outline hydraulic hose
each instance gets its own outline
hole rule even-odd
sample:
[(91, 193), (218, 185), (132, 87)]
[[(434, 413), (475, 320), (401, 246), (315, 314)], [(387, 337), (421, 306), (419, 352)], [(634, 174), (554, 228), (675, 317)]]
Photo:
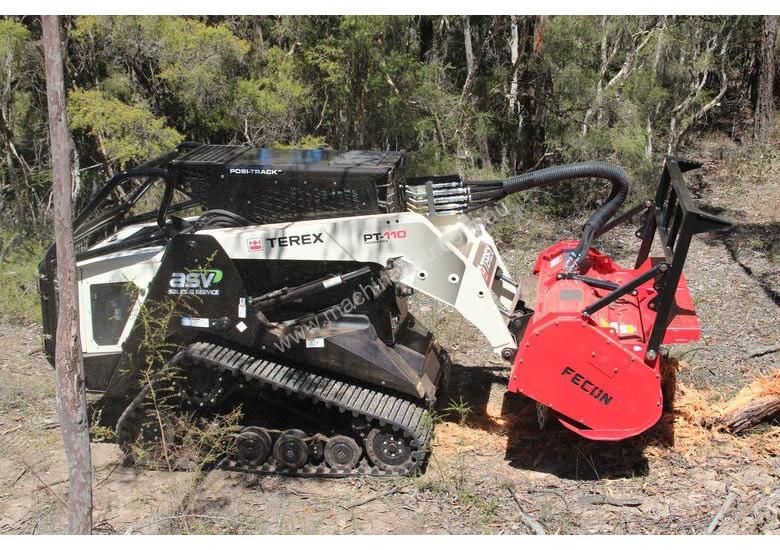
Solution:
[(611, 192), (605, 203), (596, 210), (584, 224), (581, 238), (577, 248), (570, 255), (566, 261), (566, 271), (572, 271), (578, 267), (590, 248), (594, 236), (603, 225), (618, 211), (628, 194), (629, 182), (627, 175), (621, 168), (606, 162), (591, 161), (551, 167), (508, 178), (501, 181), (504, 194), (506, 195), (539, 187), (543, 187), (566, 180), (585, 178), (599, 178), (609, 180), (612, 184)]

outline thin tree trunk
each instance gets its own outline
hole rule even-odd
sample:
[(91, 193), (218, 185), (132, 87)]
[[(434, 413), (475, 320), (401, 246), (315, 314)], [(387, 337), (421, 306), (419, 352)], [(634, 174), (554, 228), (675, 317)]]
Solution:
[[(467, 76), (463, 88), (461, 98), (461, 106), (467, 100), (476, 77), (479, 61), (474, 52), (473, 48), (470, 21), (470, 16), (463, 16), (463, 26), (464, 46), (466, 58), (467, 70)], [(483, 167), (492, 171), (493, 167), (490, 157), (489, 146), (486, 135), (475, 135), (480, 152)], [(459, 134), (459, 147), (458, 158), (466, 158), (470, 156), (469, 152), (465, 143), (465, 136)], [(466, 121), (465, 112), (465, 107), (461, 114), (461, 122), (459, 130), (463, 130), (463, 125)], [(480, 56), (485, 46), (485, 43), (480, 50)]]
[(545, 27), (549, 16), (541, 15), (536, 18), (536, 23), (534, 27), (533, 48), (533, 53), (540, 56), (543, 54), (544, 44), (544, 35)]
[(259, 51), (264, 52), (265, 50), (265, 43), (261, 23), (261, 16), (252, 16), (252, 24), (253, 30), (255, 34), (255, 42), (258, 47)]
[(754, 119), (754, 138), (760, 143), (768, 143), (773, 129), (774, 107), (773, 88), (775, 73), (775, 52), (778, 22), (778, 16), (773, 15), (764, 16), (761, 46), (761, 62), (759, 76), (758, 91)]
[(518, 74), (519, 66), (518, 62), (519, 54), (518, 16), (512, 15), (510, 18), (510, 51), (512, 67), (509, 96), (509, 112), (510, 118), (514, 116), (517, 104), (518, 84)]
[(649, 162), (652, 160), (653, 152), (653, 124), (652, 119), (649, 114), (646, 117), (645, 137), (646, 135), (643, 157), (645, 161)]
[(510, 15), (510, 36), (509, 45), (511, 66), (510, 75), (509, 90), (507, 95), (508, 107), (507, 127), (502, 131), (501, 150), (501, 169), (504, 171), (508, 170), (510, 161), (509, 157), (510, 145), (514, 140), (514, 135), (518, 129), (514, 123), (518, 106), (519, 58), (520, 54), (519, 45), (519, 33), (518, 24), (519, 16)]
[(42, 24), (52, 165), (58, 289), (58, 314), (55, 359), (57, 405), (69, 473), (68, 513), (68, 532), (72, 534), (92, 534), (92, 490), (91, 461), (84, 379), (84, 373), (79, 330), (75, 252), (72, 222), (72, 142), (68, 128), (59, 16), (42, 16)]
[(464, 44), (467, 68), (467, 80), (470, 78), (474, 70), (474, 56), (472, 42), (470, 22), (470, 16), (467, 15), (463, 17), (463, 26)]
[[(648, 162), (652, 161), (654, 150), (654, 123), (660, 111), (661, 104), (660, 102), (655, 105), (652, 114), (648, 113), (646, 116), (646, 139), (644, 153), (644, 159)], [(652, 65), (651, 66), (651, 75), (654, 82), (657, 78), (658, 74), (658, 68), (663, 51), (664, 45), (663, 34), (667, 25), (667, 17), (662, 15), (658, 30), (659, 36), (656, 42)]]
[(601, 31), (602, 35), (600, 48), (601, 56), (601, 63), (596, 83), (594, 100), (592, 106), (586, 111), (580, 131), (581, 135), (585, 136), (589, 130), (593, 121), (593, 117), (598, 113), (598, 121), (602, 120), (602, 108), (604, 93), (604, 82), (611, 63), (613, 59), (620, 49), (622, 42), (623, 31), (621, 28), (616, 34), (611, 49), (608, 48), (609, 38), (607, 25), (609, 16), (604, 15), (601, 21)]
[(547, 103), (551, 90), (552, 83), (547, 66), (544, 61), (544, 32), (548, 16), (536, 16), (533, 21), (532, 59), (527, 68), (523, 81), (529, 83), (523, 95), (524, 102), (523, 109), (526, 119), (521, 131), (523, 138), (523, 163), (526, 168), (537, 166), (544, 157), (545, 147), (545, 131), (547, 112)]
[[(595, 95), (593, 105), (586, 111), (581, 128), (581, 135), (584, 136), (587, 134), (591, 121), (596, 112), (597, 106), (600, 107), (603, 101), (603, 82), (606, 75), (611, 57), (608, 53), (607, 45), (608, 45), (607, 27), (608, 15), (603, 15), (601, 21), (601, 43), (600, 47), (601, 57), (601, 64), (595, 88)], [(616, 46), (619, 42), (619, 35), (615, 42)], [(615, 52), (617, 48), (612, 50)]]

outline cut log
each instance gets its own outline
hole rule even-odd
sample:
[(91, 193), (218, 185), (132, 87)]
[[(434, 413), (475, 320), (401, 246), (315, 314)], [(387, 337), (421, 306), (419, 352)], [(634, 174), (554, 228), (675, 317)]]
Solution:
[(758, 398), (750, 402), (746, 405), (727, 414), (722, 417), (719, 422), (732, 433), (737, 434), (755, 426), (780, 414), (780, 395), (772, 395)]

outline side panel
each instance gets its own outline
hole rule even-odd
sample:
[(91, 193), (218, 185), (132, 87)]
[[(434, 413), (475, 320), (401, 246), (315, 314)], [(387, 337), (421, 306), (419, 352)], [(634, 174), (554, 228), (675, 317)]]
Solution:
[(564, 416), (560, 419), (563, 424), (586, 438), (604, 440), (619, 440), (639, 434), (656, 423), (662, 413), (662, 397), (658, 361), (648, 366), (639, 354), (631, 352), (622, 346), (618, 335), (609, 333), (601, 328), (583, 321), (575, 314), (562, 313), (549, 315), (529, 323), (514, 364), (509, 386), (509, 391), (522, 393)]
[[(438, 367), (431, 374), (426, 359), (436, 351), (431, 336), (421, 348), (411, 331), (401, 331), (393, 347), (385, 344), (365, 314), (339, 315), (319, 334), (307, 325), (290, 325), (290, 333), (284, 333), (285, 323), (265, 321), (265, 312), (259, 312), (251, 302), (251, 295), (234, 262), (211, 235), (177, 235), (170, 242), (145, 298), (144, 307), (156, 322), (137, 322), (123, 347), (135, 365), (146, 364), (147, 353), (161, 342), (185, 345), (194, 341), (230, 342), (232, 347), (264, 356), (278, 356), (313, 367), (319, 367), (356, 379), (388, 387), (419, 398), (433, 398), (438, 378)], [(134, 376), (117, 368), (108, 393), (122, 396), (134, 382)], [(254, 266), (260, 273), (272, 263), (255, 261), (243, 266), (244, 273)], [(305, 274), (308, 262), (301, 261), (298, 270)], [(271, 288), (281, 288), (283, 282), (277, 286), (270, 280)], [(304, 308), (307, 304), (305, 299), (298, 307)], [(392, 286), (384, 293), (394, 293)], [(147, 326), (154, 328), (151, 332), (145, 331)]]
[(239, 331), (238, 309), (239, 297), (245, 296), (245, 289), (236, 268), (213, 238), (201, 235), (179, 235), (172, 238), (160, 257), (154, 275), (139, 298), (135, 321), (121, 341), (122, 358), (112, 372), (106, 391), (109, 397), (123, 399), (137, 391), (137, 371), (129, 366), (145, 364), (147, 354), (164, 344), (184, 344), (199, 338), (207, 340), (217, 338), (231, 341), (247, 347), (253, 342), (249, 330)]
[[(84, 354), (99, 354), (120, 353), (121, 343), (127, 336), (137, 317), (148, 286), (159, 268), (163, 250), (160, 246), (117, 253), (78, 263), (80, 326)], [(110, 331), (111, 335), (106, 334), (105, 325), (117, 323), (119, 317), (124, 317), (123, 329)], [(132, 304), (128, 313), (125, 302), (132, 298)]]
[[(169, 340), (187, 342), (214, 336), (248, 346), (253, 343), (252, 330), (247, 330), (248, 316), (247, 311), (240, 308), (241, 300), (246, 298), (247, 293), (240, 275), (230, 258), (215, 239), (207, 235), (178, 235), (171, 240), (167, 247), (159, 268), (149, 286), (145, 301), (145, 309), (155, 316), (168, 315)], [(140, 344), (140, 326), (136, 326), (127, 343), (123, 346), (125, 350), (135, 351)]]

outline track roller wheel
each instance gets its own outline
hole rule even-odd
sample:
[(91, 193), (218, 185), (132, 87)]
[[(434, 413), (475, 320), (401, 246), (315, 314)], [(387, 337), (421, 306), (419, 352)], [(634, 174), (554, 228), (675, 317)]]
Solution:
[(356, 441), (350, 437), (343, 435), (336, 435), (327, 441), (324, 452), (325, 460), (328, 466), (336, 468), (344, 468), (351, 469), (357, 465), (362, 453), (360, 448)]
[(237, 454), (240, 459), (252, 465), (260, 464), (264, 463), (270, 454), (272, 449), (272, 439), (268, 431), (263, 428), (254, 426), (251, 426), (244, 429), (237, 437)]
[(302, 430), (292, 429), (284, 432), (280, 435), (273, 447), (273, 455), (279, 465), (291, 470), (295, 470), (303, 466), (308, 461), (309, 455), (309, 451), (308, 446), (305, 440), (306, 435)]
[(193, 365), (180, 368), (176, 377), (173, 382), (174, 387), (178, 390), (179, 394), (187, 403), (200, 408), (208, 408), (218, 406), (228, 394), (229, 386), (224, 374), (219, 372), (215, 369), (200, 365)]
[(389, 429), (381, 430), (375, 427), (368, 435), (365, 441), (366, 452), (375, 466), (385, 471), (392, 470), (406, 465), (412, 461), (412, 450), (407, 440), (398, 434)]

